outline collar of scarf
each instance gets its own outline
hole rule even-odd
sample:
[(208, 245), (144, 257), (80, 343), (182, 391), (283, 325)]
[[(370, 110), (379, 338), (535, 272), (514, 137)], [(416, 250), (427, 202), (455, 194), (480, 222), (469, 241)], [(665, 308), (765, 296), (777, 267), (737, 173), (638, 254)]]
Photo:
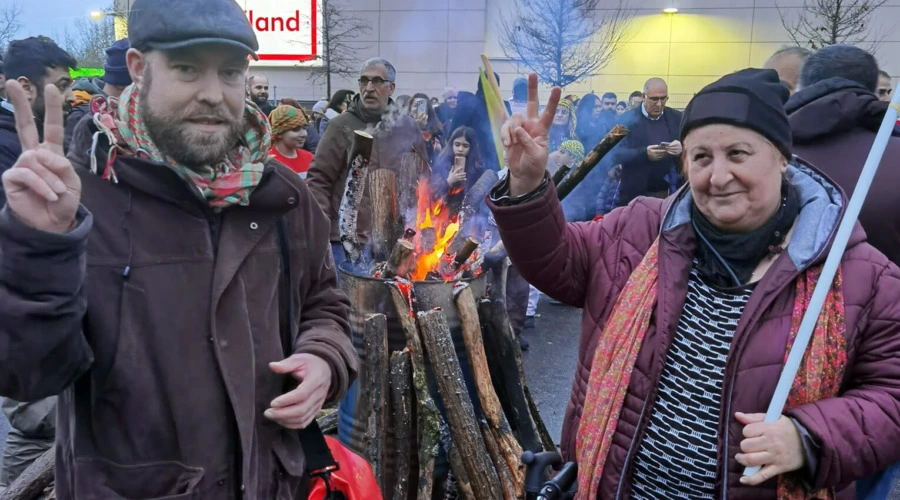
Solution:
[[(271, 128), (264, 114), (255, 106), (248, 101), (245, 106), (244, 123), (245, 129), (239, 144), (233, 149), (217, 164), (191, 168), (173, 161), (161, 152), (150, 137), (140, 114), (139, 100), (140, 88), (136, 83), (127, 88), (117, 102), (97, 97), (92, 103), (92, 109), (98, 130), (94, 137), (94, 147), (100, 134), (105, 134), (116, 147), (111, 147), (103, 177), (116, 182), (115, 172), (112, 167), (118, 150), (127, 155), (140, 156), (151, 161), (168, 165), (187, 181), (195, 186), (211, 207), (222, 208), (233, 205), (249, 205), (250, 195), (262, 178), (271, 142)], [(92, 154), (92, 170), (97, 171)]]
[(716, 228), (704, 217), (695, 204), (691, 202), (691, 218), (699, 240), (696, 249), (700, 274), (713, 285), (724, 288), (731, 288), (748, 283), (756, 267), (767, 255), (780, 252), (783, 243), (801, 209), (801, 203), (796, 191), (786, 179), (782, 178), (782, 203), (776, 213), (761, 228), (745, 233), (723, 233)]
[[(600, 335), (593, 358), (580, 423), (576, 437), (576, 453), (578, 465), (579, 500), (596, 499), (607, 458), (616, 429), (631, 376), (658, 298), (658, 271), (659, 239), (648, 251), (640, 264), (632, 273), (617, 299), (609, 319)], [(841, 273), (839, 269), (818, 319), (811, 340), (791, 389), (786, 409), (836, 396), (846, 367), (845, 320)], [(794, 303), (789, 338), (784, 352), (786, 360), (821, 272), (821, 266), (801, 272), (795, 283)], [(809, 492), (803, 488), (802, 470), (778, 476), (778, 498), (787, 500), (834, 499), (833, 490)]]

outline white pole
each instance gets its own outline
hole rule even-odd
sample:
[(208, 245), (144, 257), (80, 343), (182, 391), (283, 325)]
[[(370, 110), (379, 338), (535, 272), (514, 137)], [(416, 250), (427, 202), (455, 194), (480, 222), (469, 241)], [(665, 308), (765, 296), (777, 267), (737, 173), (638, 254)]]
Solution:
[[(877, 171), (898, 118), (900, 107), (900, 85), (898, 85), (861, 173), (855, 190), (849, 202), (819, 279), (780, 377), (766, 414), (764, 422), (771, 423), (780, 418), (825, 300), (833, 281), (861, 209)], [(745, 468), (744, 476), (752, 475), (760, 471), (759, 466)]]

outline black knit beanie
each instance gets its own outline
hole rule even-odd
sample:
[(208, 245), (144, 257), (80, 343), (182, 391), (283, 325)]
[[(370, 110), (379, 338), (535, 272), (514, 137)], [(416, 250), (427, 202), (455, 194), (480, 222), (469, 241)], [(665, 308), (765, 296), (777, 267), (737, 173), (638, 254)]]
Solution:
[(683, 113), (680, 137), (682, 141), (691, 130), (709, 124), (722, 123), (751, 129), (759, 133), (771, 141), (782, 153), (786, 158), (791, 159), (792, 132), (784, 106), (790, 96), (788, 89), (782, 84), (776, 72), (771, 69), (754, 69), (750, 68), (727, 75), (707, 86), (694, 96)]

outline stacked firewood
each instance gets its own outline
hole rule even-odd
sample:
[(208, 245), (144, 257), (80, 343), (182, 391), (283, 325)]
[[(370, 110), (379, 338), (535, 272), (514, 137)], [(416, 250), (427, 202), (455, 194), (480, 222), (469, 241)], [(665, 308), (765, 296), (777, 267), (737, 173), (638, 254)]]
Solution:
[[(407, 341), (405, 350), (388, 353), (385, 315), (373, 314), (366, 318), (364, 333), (365, 366), (361, 389), (369, 395), (363, 417), (367, 423), (366, 454), (387, 498), (430, 500), (434, 486), (434, 464), (441, 441), (442, 429), (448, 429), (450, 437), (449, 459), (458, 492), (468, 499), (511, 500), (524, 498), (524, 467), (520, 461), (523, 450), (537, 451), (556, 449), (526, 388), (520, 348), (511, 329), (502, 298), (476, 298), (467, 284), (461, 282), (454, 285), (454, 300), (462, 326), (462, 333), (483, 416), (477, 418), (443, 310), (439, 309), (415, 313), (414, 287), (403, 279), (386, 283)], [(385, 484), (381, 464), (386, 462), (384, 445), (388, 426), (397, 439), (395, 484)], [(434, 377), (445, 411), (445, 419), (438, 411), (429, 389), (428, 379)], [(417, 463), (410, 463), (412, 442), (418, 443)], [(409, 485), (410, 471), (418, 478), (417, 486)]]

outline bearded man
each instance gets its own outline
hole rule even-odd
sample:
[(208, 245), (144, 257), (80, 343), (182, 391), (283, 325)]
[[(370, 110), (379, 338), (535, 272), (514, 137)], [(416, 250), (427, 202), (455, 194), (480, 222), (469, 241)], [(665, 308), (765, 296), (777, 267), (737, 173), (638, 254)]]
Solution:
[(323, 403), (340, 399), (355, 376), (358, 361), (349, 339), (348, 300), (338, 289), (328, 240), (330, 225), (298, 175), (267, 158), (271, 133), (265, 116), (244, 98), (248, 56), (255, 57), (258, 42), (241, 8), (232, 0), (135, 0), (129, 19), (131, 48), (125, 57), (134, 84), (123, 93), (117, 107), (77, 125), (70, 158), (63, 156), (62, 96), (55, 86), (47, 85), (42, 140), (28, 107), (28, 96), (17, 81), (8, 84), (23, 152), (2, 178), (8, 201), (0, 215), (0, 395), (26, 402), (59, 393), (55, 490), (59, 499), (112, 498), (198, 498), (237, 499), (308, 498), (304, 453), (296, 430), (310, 425)]

